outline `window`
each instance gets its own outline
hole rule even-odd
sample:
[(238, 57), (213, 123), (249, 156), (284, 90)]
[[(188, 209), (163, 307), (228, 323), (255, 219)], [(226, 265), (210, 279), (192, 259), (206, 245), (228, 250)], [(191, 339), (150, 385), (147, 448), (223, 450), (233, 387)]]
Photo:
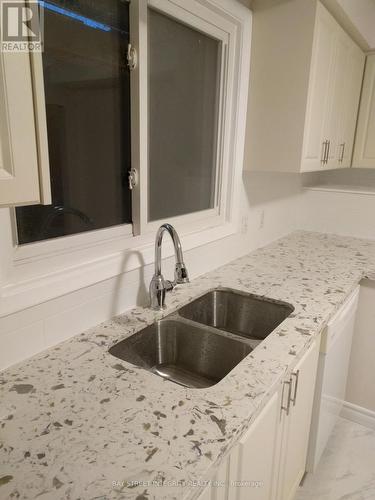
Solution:
[[(19, 245), (126, 224), (134, 223), (134, 235), (150, 232), (166, 219), (176, 222), (180, 216), (182, 223), (204, 221), (203, 225), (222, 224), (225, 219), (227, 160), (224, 156), (228, 135), (225, 124), (226, 93), (229, 82), (229, 35), (225, 21), (213, 23), (207, 8), (187, 9), (171, 1), (141, 0), (130, 4), (125, 0), (106, 0), (100, 3), (89, 0), (52, 0), (40, 3), (44, 8), (45, 30), (44, 52), (42, 56), (45, 106), (51, 179), (52, 204), (16, 208), (18, 241)], [(136, 23), (140, 35), (138, 51), (139, 67), (135, 77), (130, 75), (126, 60), (131, 22)], [(131, 193), (128, 183), (128, 173), (133, 166), (139, 175), (139, 186)], [(136, 129), (136, 119), (131, 127), (131, 107), (138, 110), (140, 129)], [(131, 133), (139, 144), (139, 155), (135, 145), (131, 161)], [(142, 15), (146, 22), (142, 33)], [(129, 18), (129, 5), (134, 14)]]
[[(177, 227), (186, 250), (235, 233), (238, 229), (238, 215), (246, 119), (251, 30), (251, 12), (236, 0), (59, 0), (39, 3), (45, 7), (45, 53), (30, 55), (33, 81), (34, 115), (30, 106), (30, 121), (35, 124), (40, 166), (43, 172), (52, 172), (53, 205), (21, 207), (11, 211), (9, 225), (13, 232), (6, 240), (7, 255), (12, 255), (7, 272), (10, 281), (2, 289), (2, 309), (11, 312), (110, 278), (152, 262), (155, 231), (166, 220)], [(135, 50), (137, 63), (131, 72), (127, 65), (128, 41)], [(129, 190), (127, 175), (130, 168), (136, 172), (137, 183)], [(166, 243), (163, 255), (172, 255), (173, 249)]]
[(216, 163), (217, 127), (220, 83), (220, 54), (221, 42), (152, 9), (148, 9), (148, 59), (149, 95), (149, 220), (153, 221), (215, 207), (215, 181), (217, 172)]
[(77, 0), (69, 3), (64, 0), (55, 0), (51, 2), (43, 2), (45, 23), (44, 50), (42, 54), (52, 198), (52, 204), (16, 208), (18, 242), (22, 244), (131, 222), (131, 202), (127, 176), (130, 165), (130, 79), (126, 59), (126, 53), (129, 40), (129, 7), (126, 1), (108, 0), (97, 2), (90, 0)]
[(235, 139), (233, 135), (231, 102), (234, 91), (234, 75), (237, 29), (232, 17), (216, 12), (209, 2), (184, 2), (180, 0), (150, 0), (138, 2), (137, 7), (131, 4), (131, 16), (139, 20), (139, 30), (133, 42), (138, 46), (139, 69), (131, 74), (131, 86), (139, 97), (139, 107), (133, 114), (132, 130), (137, 134), (132, 143), (133, 152), (140, 151), (133, 164), (139, 172), (139, 184), (133, 192), (133, 226), (136, 234), (154, 233), (160, 223), (165, 220), (193, 231), (222, 225), (230, 220), (230, 199), (232, 194), (234, 170), (230, 165)]

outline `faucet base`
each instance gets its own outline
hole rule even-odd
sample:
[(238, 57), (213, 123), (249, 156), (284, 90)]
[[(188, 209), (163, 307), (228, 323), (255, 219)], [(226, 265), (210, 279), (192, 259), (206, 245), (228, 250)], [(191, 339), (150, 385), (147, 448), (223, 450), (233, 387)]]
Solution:
[(165, 309), (165, 305), (166, 285), (164, 279), (162, 275), (154, 275), (150, 283), (150, 289), (149, 287), (151, 303), (150, 305), (153, 310), (161, 310)]

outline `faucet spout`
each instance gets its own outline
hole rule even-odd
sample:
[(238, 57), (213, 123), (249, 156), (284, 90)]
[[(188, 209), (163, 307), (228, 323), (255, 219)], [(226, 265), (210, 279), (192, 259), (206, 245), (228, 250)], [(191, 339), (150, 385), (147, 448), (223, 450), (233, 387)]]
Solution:
[[(178, 234), (172, 225), (165, 223), (159, 227), (156, 235), (155, 244), (155, 272), (150, 284), (150, 302), (153, 309), (159, 310), (165, 308), (165, 296), (166, 292), (172, 290), (176, 284), (188, 283), (189, 281), (187, 269), (184, 263), (181, 243)], [(161, 251), (164, 232), (168, 232), (173, 242), (175, 255), (175, 273), (173, 282), (164, 279), (161, 270)]]

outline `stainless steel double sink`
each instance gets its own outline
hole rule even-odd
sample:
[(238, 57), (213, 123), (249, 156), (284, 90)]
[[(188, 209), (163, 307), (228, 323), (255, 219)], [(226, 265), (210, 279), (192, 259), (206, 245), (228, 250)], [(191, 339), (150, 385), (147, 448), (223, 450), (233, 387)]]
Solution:
[(285, 319), (293, 312), (294, 308), (290, 304), (225, 288), (218, 288), (203, 295), (162, 320), (158, 321), (111, 347), (109, 351), (114, 356), (186, 387), (201, 388), (212, 386), (220, 381)]

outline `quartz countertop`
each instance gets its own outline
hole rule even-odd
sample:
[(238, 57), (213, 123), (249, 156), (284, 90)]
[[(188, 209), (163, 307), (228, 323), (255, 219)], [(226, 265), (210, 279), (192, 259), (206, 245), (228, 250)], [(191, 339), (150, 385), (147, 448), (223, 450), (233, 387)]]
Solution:
[[(167, 309), (161, 313), (138, 307), (37, 355), (0, 373), (0, 498), (77, 499), (194, 499), (201, 493), (200, 483), (212, 476), (223, 458), (235, 444), (265, 404), (287, 371), (296, 364), (325, 325), (363, 277), (375, 279), (375, 242), (339, 236), (299, 231), (291, 234), (176, 289), (167, 296)], [(215, 287), (228, 287), (287, 302), (295, 307), (294, 312), (219, 383), (206, 389), (190, 389), (179, 386), (111, 356), (107, 348)]]

